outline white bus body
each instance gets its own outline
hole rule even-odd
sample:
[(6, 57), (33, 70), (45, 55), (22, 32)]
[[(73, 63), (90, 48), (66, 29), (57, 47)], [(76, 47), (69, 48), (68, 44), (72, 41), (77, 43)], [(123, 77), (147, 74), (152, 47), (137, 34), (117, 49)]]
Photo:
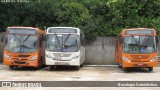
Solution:
[(49, 65), (50, 67), (54, 65), (58, 65), (73, 66), (77, 66), (79, 70), (80, 65), (82, 65), (84, 63), (85, 59), (85, 52), (84, 41), (83, 36), (84, 35), (80, 34), (80, 30), (79, 28), (67, 27), (50, 27), (48, 28), (47, 29), (47, 40), (45, 54), (46, 65)]

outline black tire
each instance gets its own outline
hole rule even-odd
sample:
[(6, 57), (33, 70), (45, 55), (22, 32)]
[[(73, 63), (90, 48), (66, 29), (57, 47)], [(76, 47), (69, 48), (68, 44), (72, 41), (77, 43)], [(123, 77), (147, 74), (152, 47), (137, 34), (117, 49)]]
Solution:
[(39, 66), (35, 69), (40, 70), (42, 66), (42, 65), (42, 56), (39, 62)]
[(117, 67), (122, 68), (122, 66), (120, 65)]
[(122, 67), (123, 71), (128, 71), (128, 68), (126, 67)]
[(153, 71), (153, 67), (149, 67), (148, 69), (149, 71)]
[(80, 69), (80, 66), (75, 66), (75, 69), (78, 70)]
[(9, 65), (9, 69), (12, 69), (10, 70), (14, 69), (14, 66)]
[(41, 66), (36, 67), (37, 70), (40, 70), (41, 68)]
[(85, 64), (81, 64), (80, 67), (83, 67), (84, 65)]
[(48, 66), (48, 70), (50, 71), (54, 68), (52, 66)]
[(39, 65), (42, 66), (42, 56), (40, 59)]

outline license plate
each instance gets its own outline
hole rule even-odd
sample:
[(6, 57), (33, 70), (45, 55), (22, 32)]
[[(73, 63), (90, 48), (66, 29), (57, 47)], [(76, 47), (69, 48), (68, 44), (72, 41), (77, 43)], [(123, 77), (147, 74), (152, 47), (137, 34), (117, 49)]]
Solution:
[(68, 63), (64, 62), (55, 62), (56, 65), (68, 65)]
[(138, 64), (138, 66), (144, 66), (144, 64)]

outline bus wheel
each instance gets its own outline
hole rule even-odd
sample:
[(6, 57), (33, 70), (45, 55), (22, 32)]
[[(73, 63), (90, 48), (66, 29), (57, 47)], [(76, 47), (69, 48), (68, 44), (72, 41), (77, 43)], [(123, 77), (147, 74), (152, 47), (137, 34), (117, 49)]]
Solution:
[(75, 69), (78, 70), (80, 69), (80, 66), (75, 66)]
[(14, 69), (14, 66), (9, 65), (9, 69)]
[(117, 67), (122, 68), (122, 66), (120, 65)]
[(41, 66), (36, 67), (37, 70), (40, 70), (41, 68)]
[(127, 71), (129, 69), (126, 67), (122, 67), (123, 71)]
[(84, 65), (85, 64), (81, 64), (80, 67), (83, 67)]
[(149, 71), (153, 71), (153, 67), (149, 67), (149, 69), (148, 67)]
[(52, 66), (48, 66), (48, 70), (51, 71), (53, 67)]

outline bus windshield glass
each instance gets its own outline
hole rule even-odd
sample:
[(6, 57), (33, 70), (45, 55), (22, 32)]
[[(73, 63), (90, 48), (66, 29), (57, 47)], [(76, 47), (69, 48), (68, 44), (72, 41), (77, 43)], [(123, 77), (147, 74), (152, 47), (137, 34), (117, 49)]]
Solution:
[(79, 41), (78, 38), (80, 36), (73, 34), (58, 34), (54, 33), (56, 34), (48, 34), (47, 37), (47, 46), (46, 46), (48, 51), (61, 52), (74, 52), (78, 51), (79, 46), (78, 41)]
[(141, 53), (152, 53), (156, 51), (157, 50), (156, 47), (156, 41), (154, 36), (126, 36), (125, 38), (124, 36), (123, 48), (123, 52), (126, 53), (136, 53), (134, 54), (138, 53), (136, 54)]
[(12, 34), (8, 34), (6, 40), (6, 45), (5, 49), (8, 51), (15, 52), (35, 52), (37, 47), (37, 36), (35, 35), (24, 35)]

